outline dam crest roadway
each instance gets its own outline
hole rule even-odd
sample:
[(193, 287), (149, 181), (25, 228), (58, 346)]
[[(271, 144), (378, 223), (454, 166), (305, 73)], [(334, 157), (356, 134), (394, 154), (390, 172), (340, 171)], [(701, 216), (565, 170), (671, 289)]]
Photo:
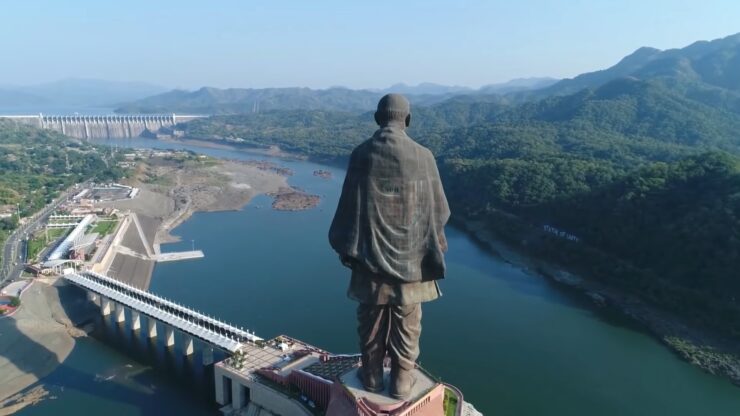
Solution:
[(65, 135), (80, 139), (99, 139), (132, 138), (144, 136), (150, 136), (155, 137), (160, 134), (171, 135), (176, 135), (178, 125), (199, 118), (208, 117), (204, 115), (151, 114), (75, 115), (45, 115), (41, 113), (37, 115), (0, 115), (0, 119), (7, 119), (18, 123), (56, 131)]

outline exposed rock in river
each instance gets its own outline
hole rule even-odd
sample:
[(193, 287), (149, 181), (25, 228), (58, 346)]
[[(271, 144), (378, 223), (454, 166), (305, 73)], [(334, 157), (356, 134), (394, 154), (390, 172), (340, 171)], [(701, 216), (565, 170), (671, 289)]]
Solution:
[(287, 211), (295, 211), (311, 209), (317, 206), (320, 201), (320, 196), (309, 194), (295, 187), (283, 187), (277, 192), (269, 194), (274, 200), (271, 207), (276, 210)]

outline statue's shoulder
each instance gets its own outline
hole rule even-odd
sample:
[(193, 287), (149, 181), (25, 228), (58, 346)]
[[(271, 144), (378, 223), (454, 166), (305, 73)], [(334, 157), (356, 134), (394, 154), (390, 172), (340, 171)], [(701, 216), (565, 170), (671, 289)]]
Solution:
[(416, 149), (417, 153), (422, 155), (425, 157), (430, 158), (434, 161), (434, 156), (431, 150), (423, 145), (419, 143), (408, 135), (405, 136), (409, 139), (410, 144), (409, 145)]
[(367, 153), (370, 149), (372, 146), (373, 140), (375, 137), (375, 135), (368, 139), (367, 139), (356, 146), (353, 150), (351, 156), (353, 157), (357, 157)]

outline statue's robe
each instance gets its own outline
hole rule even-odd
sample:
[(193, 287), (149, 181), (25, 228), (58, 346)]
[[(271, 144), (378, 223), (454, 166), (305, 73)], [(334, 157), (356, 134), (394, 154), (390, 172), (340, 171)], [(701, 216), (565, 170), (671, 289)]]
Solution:
[(431, 152), (408, 137), (403, 129), (391, 125), (379, 129), (372, 138), (359, 145), (352, 153), (337, 210), (329, 232), (330, 244), (339, 254), (344, 264), (353, 269), (348, 295), (361, 303), (379, 305), (386, 304), (405, 305), (428, 301), (440, 296), (437, 281), (445, 276), (444, 253), (448, 247), (443, 230), (450, 214), (434, 157)]

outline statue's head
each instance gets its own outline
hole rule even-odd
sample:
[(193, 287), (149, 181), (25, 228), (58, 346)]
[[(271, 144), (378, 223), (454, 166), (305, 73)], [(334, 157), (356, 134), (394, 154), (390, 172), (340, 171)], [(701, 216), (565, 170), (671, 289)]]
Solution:
[(382, 97), (379, 102), (374, 116), (376, 123), (380, 126), (386, 126), (392, 124), (408, 127), (411, 119), (410, 104), (408, 100), (403, 95), (391, 93)]

